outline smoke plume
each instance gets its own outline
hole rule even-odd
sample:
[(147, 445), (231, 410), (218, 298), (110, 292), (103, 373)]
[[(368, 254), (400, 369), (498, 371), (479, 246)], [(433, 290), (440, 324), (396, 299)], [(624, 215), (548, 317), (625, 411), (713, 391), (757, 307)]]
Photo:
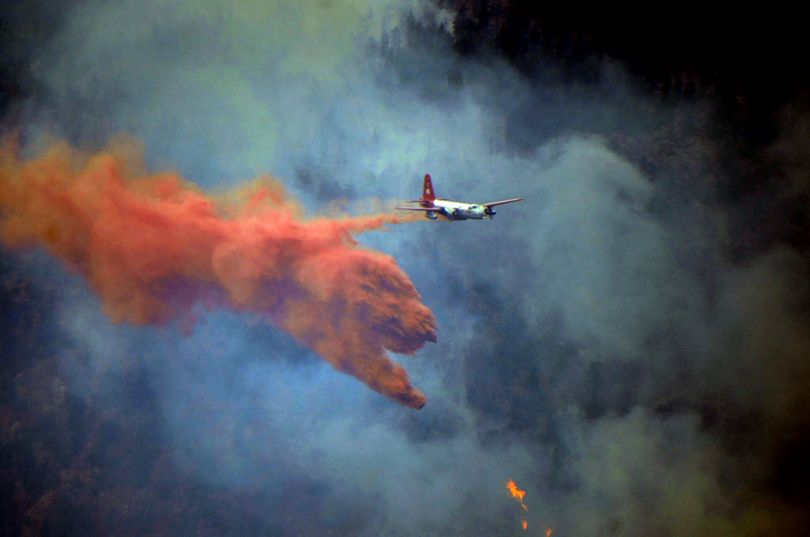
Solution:
[(421, 408), (427, 400), (410, 382), (406, 371), (387, 356), (386, 350), (411, 355), (427, 341), (435, 341), (435, 320), (412, 283), (392, 257), (358, 247), (352, 235), (408, 220), (394, 215), (304, 219), (296, 203), (286, 197), (280, 184), (270, 178), (258, 179), (244, 190), (211, 198), (175, 173), (147, 174), (135, 144), (124, 140), (111, 144), (104, 152), (87, 156), (65, 144), (56, 144), (39, 157), (23, 162), (11, 142), (6, 142), (0, 154), (0, 235), (5, 246), (43, 246), (86, 277), (103, 302), (105, 312), (116, 322), (161, 325), (176, 322), (190, 330), (201, 308), (222, 308), (253, 313), (289, 334), (343, 372), (354, 376), (375, 390), (412, 408)]
[[(5, 3), (0, 23), (0, 132), (20, 133), (24, 159), (7, 147), (0, 163), (0, 537), (21, 535), (506, 537), (522, 534), (517, 504), (503, 487), (513, 477), (525, 492), (527, 535), (610, 537), (805, 536), (810, 523), (810, 332), (810, 70), (806, 69), (804, 19), (787, 10), (668, 10), (668, 17), (633, 18), (617, 9), (562, 11), (528, 0), (136, 0), (30, 1)], [(386, 232), (362, 233), (394, 220), (382, 218), (304, 218), (336, 203), (416, 197), (426, 172), (443, 198), (477, 202), (521, 195), (526, 201), (501, 210), (493, 221), (389, 226)], [(441, 330), (441, 340), (407, 362), (410, 378), (431, 400), (419, 413), (380, 397), (310, 356), (316, 354), (392, 393), (407, 392), (407, 378), (384, 352), (412, 350), (432, 336), (433, 319), (391, 258), (359, 247), (392, 255), (418, 288)], [(120, 132), (143, 141), (145, 167), (133, 142), (119, 143), (96, 157), (42, 143), (44, 133), (94, 151)], [(284, 191), (270, 179), (234, 187), (266, 170), (284, 179)], [(175, 174), (149, 175), (148, 170), (180, 170), (193, 184)]]

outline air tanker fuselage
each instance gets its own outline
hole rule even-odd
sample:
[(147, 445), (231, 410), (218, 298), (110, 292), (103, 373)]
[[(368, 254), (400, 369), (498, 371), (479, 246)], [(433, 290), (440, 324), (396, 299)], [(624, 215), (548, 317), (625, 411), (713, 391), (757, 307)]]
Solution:
[(435, 220), (441, 217), (450, 221), (491, 218), (496, 214), (494, 207), (500, 205), (522, 201), (524, 198), (514, 198), (493, 202), (479, 204), (454, 201), (440, 198), (436, 198), (430, 175), (426, 174), (424, 178), (422, 198), (418, 200), (411, 200), (415, 203), (419, 203), (421, 207), (397, 207), (398, 210), (422, 211), (428, 219)]

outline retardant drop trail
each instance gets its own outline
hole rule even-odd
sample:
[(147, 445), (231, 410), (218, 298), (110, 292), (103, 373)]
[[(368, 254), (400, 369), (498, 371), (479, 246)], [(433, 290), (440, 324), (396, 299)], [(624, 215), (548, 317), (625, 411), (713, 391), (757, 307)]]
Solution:
[(148, 174), (145, 169), (137, 142), (118, 141), (99, 154), (87, 155), (61, 142), (34, 159), (22, 160), (13, 142), (7, 140), (0, 150), (0, 241), (8, 248), (42, 246), (86, 277), (101, 299), (106, 313), (116, 322), (159, 325), (175, 322), (191, 328), (201, 308), (221, 308), (255, 313), (292, 336), (341, 371), (353, 375), (373, 389), (410, 407), (422, 408), (427, 398), (410, 383), (406, 370), (388, 357), (386, 350), (411, 355), (429, 341), (436, 341), (435, 319), (406, 274), (391, 256), (359, 247), (352, 235), (413, 219), (393, 214), (338, 218), (304, 218), (297, 204), (286, 196), (279, 182), (268, 178), (258, 179), (241, 189), (214, 199), (175, 173)]

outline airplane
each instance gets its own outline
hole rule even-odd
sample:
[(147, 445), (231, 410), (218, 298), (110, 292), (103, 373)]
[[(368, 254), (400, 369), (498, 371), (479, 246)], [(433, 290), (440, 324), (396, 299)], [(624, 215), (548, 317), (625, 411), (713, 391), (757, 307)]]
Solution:
[(409, 203), (419, 203), (421, 207), (395, 207), (399, 210), (416, 211), (425, 212), (425, 216), (431, 220), (435, 220), (440, 217), (453, 221), (459, 220), (492, 218), (496, 213), (493, 208), (500, 205), (522, 201), (521, 197), (480, 204), (475, 204), (453, 201), (440, 198), (436, 198), (430, 175), (426, 174), (424, 178), (422, 198), (418, 200), (410, 200)]

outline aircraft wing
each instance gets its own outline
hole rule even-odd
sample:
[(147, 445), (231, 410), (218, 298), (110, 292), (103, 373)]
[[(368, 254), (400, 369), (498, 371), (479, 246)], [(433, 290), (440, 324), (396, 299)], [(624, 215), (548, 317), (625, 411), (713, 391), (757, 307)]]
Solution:
[(422, 211), (428, 211), (437, 212), (441, 209), (436, 207), (432, 208), (412, 207), (396, 207), (396, 209), (401, 210)]
[(492, 207), (500, 205), (512, 203), (521, 201), (524, 199), (520, 197), (516, 198), (514, 198), (482, 204), (487, 207)]

